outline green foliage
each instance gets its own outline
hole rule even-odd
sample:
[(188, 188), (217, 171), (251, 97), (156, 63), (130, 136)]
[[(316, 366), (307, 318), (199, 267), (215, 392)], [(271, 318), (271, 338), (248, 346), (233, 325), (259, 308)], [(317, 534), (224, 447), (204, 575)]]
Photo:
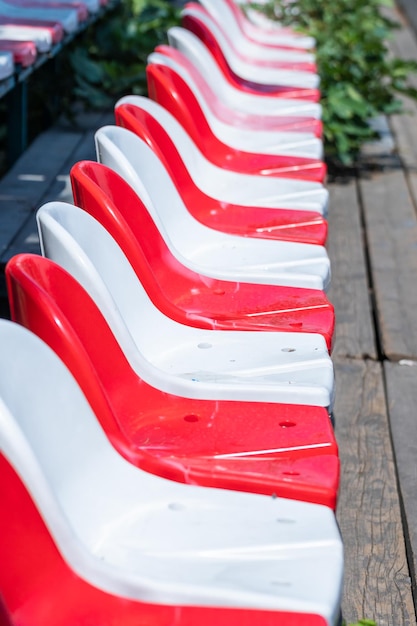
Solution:
[(321, 82), (321, 86), (326, 149), (327, 156), (345, 165), (353, 164), (363, 143), (373, 137), (374, 133), (368, 124), (368, 120), (380, 114), (389, 114), (402, 111), (402, 103), (398, 96), (403, 94), (417, 99), (417, 91), (407, 82), (411, 72), (417, 71), (417, 63), (389, 56), (387, 47), (388, 41), (397, 24), (384, 16), (381, 10), (382, 0), (275, 0), (269, 4), (258, 6), (271, 17), (314, 37), (317, 43), (317, 61)]
[(78, 100), (93, 108), (102, 108), (112, 105), (116, 99), (126, 94), (146, 94), (146, 76), (145, 71), (147, 57), (159, 43), (166, 43), (166, 32), (168, 28), (179, 23), (179, 9), (165, 0), (123, 0), (118, 8), (105, 20), (95, 26), (92, 30), (69, 54), (70, 73), (75, 81), (72, 92)]

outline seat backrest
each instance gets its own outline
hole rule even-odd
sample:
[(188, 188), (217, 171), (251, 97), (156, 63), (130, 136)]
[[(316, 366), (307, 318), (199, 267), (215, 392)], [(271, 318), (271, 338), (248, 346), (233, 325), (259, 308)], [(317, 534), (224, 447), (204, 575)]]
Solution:
[[(201, 94), (209, 106), (213, 99), (218, 99), (218, 95), (212, 86), (213, 82), (209, 83), (207, 79), (201, 72), (199, 68), (185, 55), (179, 50), (170, 45), (160, 44), (154, 50), (148, 57), (148, 64), (153, 64), (162, 65), (170, 67), (183, 77), (194, 91)], [(149, 86), (148, 91), (150, 97), (153, 97), (149, 91)]]
[(217, 144), (218, 140), (214, 135), (209, 121), (213, 114), (204, 98), (195, 85), (191, 88), (187, 81), (177, 72), (169, 67), (151, 62), (153, 54), (149, 56), (146, 71), (149, 96), (170, 112), (186, 131), (203, 153), (210, 154), (211, 146), (213, 142)]
[[(82, 208), (100, 223), (110, 234), (124, 252), (138, 279), (142, 284), (152, 302), (168, 316), (185, 324), (184, 311), (177, 306), (178, 293), (188, 293), (203, 285), (218, 284), (217, 280), (201, 276), (184, 265), (172, 254), (146, 207), (130, 185), (114, 170), (101, 163), (90, 161), (80, 161), (72, 167), (70, 174), (75, 204)], [(205, 326), (203, 316), (199, 316), (203, 329)], [(208, 327), (212, 328), (212, 322), (207, 321)]]
[[(236, 14), (225, 0), (201, 0), (201, 5), (205, 14), (210, 17), (210, 24), (215, 24), (227, 39), (230, 46), (241, 53), (247, 50), (261, 58), (268, 53), (277, 59), (306, 63), (314, 63), (314, 55), (304, 49), (297, 47), (295, 37), (291, 37), (287, 34), (283, 33), (275, 48), (268, 48), (253, 41), (248, 38), (240, 26)], [(186, 3), (185, 11), (189, 5), (194, 6), (194, 3)], [(236, 9), (240, 10), (238, 6)]]
[(202, 39), (189, 28), (175, 26), (168, 29), (167, 34), (168, 40), (171, 47), (179, 51), (195, 65), (202, 76), (209, 76), (213, 84), (225, 83), (223, 66), (213, 56), (207, 46), (203, 43)]
[[(140, 102), (135, 97), (129, 96), (118, 101), (115, 108), (115, 117), (117, 126), (128, 130), (145, 142), (157, 156), (169, 174), (170, 178), (180, 194), (182, 187), (194, 188), (195, 184), (174, 139), (167, 131), (157, 118), (144, 108), (136, 105)], [(104, 148), (101, 129), (96, 133), (96, 147), (98, 160), (110, 156)], [(194, 144), (180, 126), (180, 140), (185, 140), (187, 146), (195, 154), (193, 148)], [(131, 169), (127, 170), (124, 164), (125, 173), (121, 175), (128, 180), (138, 193), (138, 189), (133, 182), (134, 175)], [(106, 135), (118, 136), (116, 131), (111, 131), (106, 127)], [(117, 171), (117, 162), (112, 161), (111, 167)], [(124, 144), (128, 144), (128, 139), (125, 139)], [(155, 102), (156, 107), (160, 106)], [(190, 140), (192, 145), (188, 145)], [(198, 157), (194, 162), (198, 162)]]
[(183, 267), (170, 252), (168, 247), (146, 206), (125, 179), (114, 170), (101, 163), (90, 161), (82, 161), (74, 164), (70, 172), (71, 185), (75, 204), (83, 209), (99, 222), (112, 236), (123, 250), (138, 278), (144, 286), (149, 296), (155, 304), (162, 297), (165, 306), (170, 307), (170, 302), (159, 285), (168, 267), (180, 274)]
[[(199, 241), (202, 231), (210, 237), (206, 228), (201, 226), (187, 210), (178, 193), (171, 177), (164, 166), (168, 157), (162, 162), (152, 148), (133, 132), (119, 126), (106, 126), (97, 130), (95, 137), (98, 160), (117, 172), (130, 184), (146, 206), (167, 244), (179, 259), (187, 265), (186, 255), (183, 251), (188, 249), (190, 244), (189, 232), (198, 232)], [(178, 143), (182, 146), (181, 154), (187, 153), (187, 161), (191, 161), (194, 156), (197, 169), (199, 161), (196, 154), (200, 155), (195, 145), (172, 115), (161, 106), (147, 98), (130, 96), (122, 99), (116, 104), (116, 115), (120, 121), (122, 114), (136, 128), (144, 118), (148, 121), (153, 117), (154, 121), (151, 132), (157, 127), (159, 139), (169, 140), (169, 147)], [(186, 169), (183, 161), (181, 172)], [(167, 155), (166, 145), (163, 150)]]
[[(133, 371), (102, 314), (85, 289), (64, 269), (49, 259), (37, 255), (23, 254), (12, 258), (5, 269), (12, 319), (30, 329), (54, 350), (73, 374), (114, 446), (128, 458), (132, 457), (117, 420), (120, 414), (128, 418), (131, 401), (139, 390), (141, 382)], [(114, 376), (118, 379), (117, 394), (114, 386)]]
[[(76, 570), (85, 572), (91, 567), (91, 558), (87, 546), (92, 546), (96, 540), (98, 526), (111, 520), (114, 506), (120, 506), (120, 510), (131, 501), (130, 487), (135, 483), (137, 502), (140, 495), (138, 471), (113, 450), (98, 423), (87, 401), (69, 370), (46, 343), (20, 325), (2, 320), (0, 326), (0, 443), (2, 452), (20, 476), (65, 557)], [(116, 484), (126, 484), (125, 494)]]
[(202, 7), (196, 3), (192, 2), (186, 4), (181, 14), (182, 16), (181, 23), (184, 28), (190, 31), (199, 38), (206, 47), (219, 67), (223, 74), (234, 82), (241, 83), (249, 86), (256, 86), (250, 82), (243, 77), (237, 76), (233, 67), (230, 56), (232, 53), (229, 46), (229, 41), (225, 39), (224, 35), (215, 28), (213, 33), (212, 27), (210, 29), (202, 18)]
[[(222, 55), (229, 67), (241, 77), (255, 82), (266, 83), (272, 86), (280, 85), (297, 88), (318, 88), (320, 81), (317, 73), (317, 66), (311, 62), (311, 56), (304, 52), (288, 50), (275, 51), (275, 63), (280, 65), (268, 64), (256, 44), (247, 43), (249, 47), (254, 44), (258, 59), (254, 61), (249, 54), (245, 56), (236, 48), (229, 34), (223, 27), (223, 23), (216, 20), (201, 5), (194, 2), (188, 2), (182, 10), (183, 24), (198, 35), (210, 49), (213, 55), (219, 60)], [(258, 76), (260, 68), (262, 72), (262, 77)], [(260, 62), (262, 69), (258, 66)]]
[(147, 341), (149, 324), (164, 324), (165, 317), (152, 303), (127, 258), (117, 243), (101, 224), (80, 208), (61, 202), (51, 202), (38, 209), (37, 217), (42, 253), (66, 269), (84, 288), (94, 301), (103, 314), (129, 362), (139, 375), (148, 374), (148, 379), (152, 379), (153, 366), (142, 356), (141, 345)]
[[(256, 76), (256, 66), (252, 67), (240, 61), (230, 49), (229, 42), (224, 40), (225, 35), (217, 32), (217, 26), (207, 25), (208, 17), (201, 6), (194, 3), (187, 3), (182, 12), (182, 26), (196, 35), (205, 45), (225, 77), (230, 83), (238, 88), (253, 93), (282, 96), (289, 98), (300, 98), (316, 102), (320, 99), (319, 82), (318, 77), (310, 72), (292, 72), (286, 75), (281, 72), (279, 84), (275, 79), (271, 82), (259, 81)], [(170, 44), (174, 45), (174, 41), (169, 39)], [(284, 84), (280, 83), (285, 80)]]
[[(244, 26), (245, 24), (245, 16), (240, 6), (233, 0), (200, 0), (202, 5), (209, 14), (219, 23), (224, 25), (232, 38), (239, 35), (242, 36), (245, 32)], [(291, 31), (289, 28), (281, 27), (277, 35), (277, 46), (283, 49), (300, 51), (302, 49), (310, 48), (312, 44), (312, 39), (308, 37), (304, 37)]]
[(288, 43), (298, 49), (313, 50), (316, 46), (316, 42), (313, 37), (296, 32), (290, 27), (285, 27), (281, 23), (274, 21), (267, 17), (265, 13), (254, 8), (248, 2), (244, 11), (242, 8), (243, 3), (236, 3), (235, 0), (224, 0), (228, 5), (241, 29), (245, 34), (258, 43), (275, 46), (277, 45), (277, 35), (280, 41), (284, 38), (288, 38)]

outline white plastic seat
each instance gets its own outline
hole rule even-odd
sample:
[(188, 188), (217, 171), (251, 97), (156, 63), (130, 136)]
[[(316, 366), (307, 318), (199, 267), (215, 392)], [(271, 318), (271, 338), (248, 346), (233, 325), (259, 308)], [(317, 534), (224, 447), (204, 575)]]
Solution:
[(322, 109), (320, 104), (308, 101), (279, 98), (264, 95), (260, 96), (247, 93), (236, 88), (226, 80), (216, 62), (203, 42), (192, 32), (182, 27), (175, 26), (168, 29), (167, 33), (169, 44), (184, 54), (195, 66), (216, 91), (220, 97), (232, 107), (236, 107), (247, 113), (270, 115), (297, 115), (321, 118)]
[(38, 51), (42, 53), (49, 51), (53, 45), (52, 34), (50, 30), (37, 27), (33, 28), (29, 26), (5, 25), (1, 24), (0, 27), (0, 39), (4, 39), (16, 41), (31, 41), (35, 44)]
[(19, 475), (46, 524), (59, 552), (76, 575), (100, 590), (131, 600), (163, 604), (296, 611), (321, 615), (329, 626), (336, 625), (339, 613), (343, 568), (342, 543), (333, 512), (328, 507), (291, 500), (181, 484), (145, 472), (130, 464), (111, 446), (74, 379), (56, 355), (32, 333), (14, 323), (0, 320), (0, 444), (2, 453)]
[[(213, 133), (222, 142), (239, 150), (254, 153), (301, 157), (316, 159), (323, 159), (323, 142), (312, 133), (256, 129), (246, 129), (241, 126), (237, 127), (224, 122), (214, 115), (197, 86), (190, 76), (172, 60), (165, 55), (153, 52), (148, 58), (148, 63), (155, 63), (164, 64), (175, 70), (189, 85), (197, 99)], [(134, 105), (136, 96), (126, 96), (125, 102), (131, 101)]]
[(242, 31), (231, 8), (226, 0), (199, 0), (200, 4), (209, 12), (214, 21), (221, 25), (228, 35), (236, 49), (244, 54), (256, 59), (265, 60), (283, 60), (294, 61), (299, 60), (303, 62), (314, 62), (316, 56), (307, 50), (298, 52), (291, 50), (279, 50), (278, 45), (292, 47), (305, 47), (310, 48), (312, 43), (311, 38), (298, 36), (282, 29), (277, 31), (274, 38), (274, 43), (278, 48), (268, 47), (259, 42), (249, 39)]
[[(106, 126), (96, 132), (97, 159), (119, 173), (133, 188), (142, 200), (153, 218), (172, 253), (186, 266), (200, 273), (220, 279), (311, 288), (326, 290), (330, 283), (330, 262), (325, 248), (318, 245), (248, 238), (216, 231), (198, 222), (187, 210), (163, 164), (148, 145), (128, 130), (114, 126)], [(243, 175), (234, 179), (238, 185), (241, 178), (244, 185), (247, 178)]]
[(14, 66), (13, 53), (5, 51), (0, 51), (0, 80), (3, 80), (13, 75), (14, 71)]
[(279, 69), (264, 67), (248, 63), (241, 59), (230, 46), (224, 34), (219, 28), (217, 23), (212, 20), (209, 15), (197, 11), (191, 7), (185, 7), (182, 12), (182, 16), (195, 16), (209, 27), (216, 39), (226, 59), (228, 64), (235, 73), (242, 78), (249, 81), (270, 85), (275, 85), (304, 88), (318, 88), (320, 84), (320, 79), (317, 73), (305, 71), (289, 69)]
[(55, 202), (44, 205), (38, 212), (37, 217), (42, 251), (44, 255), (61, 265), (81, 283), (96, 303), (107, 321), (132, 367), (141, 378), (153, 386), (176, 395), (202, 399), (247, 400), (324, 406), (331, 412), (334, 396), (334, 372), (324, 338), (320, 335), (304, 333), (267, 333), (247, 331), (205, 330), (183, 325), (168, 318), (153, 305), (134, 271), (119, 246), (105, 229), (92, 217), (77, 207), (63, 203)]
[(55, 21), (61, 23), (66, 33), (73, 33), (78, 27), (78, 17), (76, 9), (61, 8), (52, 6), (47, 8), (42, 7), (13, 5), (13, 4), (0, 0), (0, 13), (2, 16), (6, 16), (14, 18), (22, 18), (26, 17), (30, 19), (49, 20)]

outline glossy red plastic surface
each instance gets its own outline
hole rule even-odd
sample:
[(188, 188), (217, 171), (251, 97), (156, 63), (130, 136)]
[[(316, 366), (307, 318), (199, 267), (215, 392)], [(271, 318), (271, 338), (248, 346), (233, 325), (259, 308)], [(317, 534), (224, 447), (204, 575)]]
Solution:
[(156, 119), (147, 112), (131, 104), (121, 104), (115, 108), (115, 118), (117, 124), (132, 131), (147, 143), (158, 156), (168, 172), (189, 212), (200, 222), (214, 229), (243, 236), (292, 241), (324, 245), (327, 235), (327, 220), (317, 212), (274, 208), (249, 207), (236, 205), (210, 197), (197, 187), (184, 163), (176, 146), (166, 131)]
[(237, 127), (266, 130), (275, 130), (293, 132), (309, 132), (320, 138), (323, 133), (323, 125), (321, 120), (312, 117), (308, 117), (284, 115), (258, 115), (240, 111), (235, 108), (231, 108), (220, 99), (217, 94), (199, 71), (197, 67), (180, 51), (171, 46), (165, 44), (161, 44), (155, 48), (155, 52), (162, 54), (171, 59), (181, 66), (192, 79), (197, 86), (214, 115), (225, 123), (230, 124)]
[[(296, 61), (292, 60), (288, 61), (261, 59), (245, 54), (236, 47), (221, 23), (218, 22), (201, 4), (193, 2), (189, 2), (185, 4), (185, 9), (192, 8), (194, 12), (198, 12), (202, 17), (206, 16), (210, 21), (215, 23), (234, 55), (240, 58), (244, 63), (255, 66), (273, 69), (281, 69), (301, 71), (306, 72), (317, 73), (317, 67), (316, 63), (309, 61)], [(300, 50), (291, 46), (282, 45), (275, 48), (289, 51), (301, 52)], [(203, 28), (210, 32), (213, 37), (214, 34), (207, 24), (199, 20)], [(198, 20), (197, 16), (184, 16), (182, 17), (191, 17)]]
[(181, 323), (207, 329), (232, 330), (293, 331), (318, 333), (323, 335), (330, 350), (334, 328), (334, 309), (324, 293), (318, 290), (245, 283), (220, 280), (201, 275), (182, 265), (170, 251), (148, 211), (132, 188), (117, 173), (101, 164), (85, 161), (74, 165), (71, 171), (71, 178), (75, 203), (93, 216), (108, 230), (121, 247), (153, 303), (166, 315)]
[(170, 68), (162, 65), (149, 64), (146, 69), (149, 96), (169, 111), (183, 127), (207, 159), (219, 167), (224, 169), (247, 174), (274, 176), (323, 183), (326, 176), (326, 166), (323, 161), (316, 159), (276, 154), (259, 154), (235, 149), (219, 139), (213, 132), (207, 120), (206, 116), (192, 90), (182, 77)]
[(199, 400), (180, 397), (160, 391), (143, 381), (131, 368), (102, 314), (85, 290), (63, 269), (48, 259), (34, 255), (18, 255), (9, 262), (6, 272), (12, 319), (31, 329), (55, 350), (76, 378), (112, 444), (129, 461), (147, 471), (181, 482), (280, 496), (320, 503), (334, 508), (339, 480), (339, 465), (336, 442), (328, 414), (325, 408), (273, 403)]
[(64, 33), (63, 27), (60, 23), (56, 23), (52, 21), (46, 20), (37, 20), (33, 19), (25, 18), (8, 17), (0, 15), (0, 24), (4, 25), (29, 26), (35, 28), (45, 28), (49, 30), (51, 34), (53, 43), (57, 43), (63, 39)]
[(13, 55), (14, 63), (19, 64), (23, 67), (28, 67), (34, 64), (37, 57), (37, 50), (35, 44), (30, 41), (20, 41), (0, 39), (0, 51), (10, 51)]
[[(226, 79), (234, 86), (247, 92), (262, 95), (281, 97), (291, 99), (302, 99), (315, 102), (320, 101), (320, 89), (283, 86), (277, 85), (268, 85), (247, 80), (236, 74), (230, 67), (215, 37), (206, 27), (202, 22), (192, 15), (187, 15), (182, 18), (182, 26), (191, 31), (203, 41), (218, 64)], [(192, 4), (193, 8), (196, 5)]]
[[(104, 592), (80, 578), (66, 563), (59, 552), (27, 489), (8, 461), (0, 453), (0, 553), (2, 557), (2, 565), (0, 569), (0, 594), (3, 598), (4, 609), (9, 613), (10, 620), (5, 615), (1, 626), (77, 626), (213, 626), (278, 626), (326, 626), (326, 622), (321, 616), (306, 614), (253, 610), (161, 605), (133, 601)], [(0, 606), (0, 621), (2, 616)]]

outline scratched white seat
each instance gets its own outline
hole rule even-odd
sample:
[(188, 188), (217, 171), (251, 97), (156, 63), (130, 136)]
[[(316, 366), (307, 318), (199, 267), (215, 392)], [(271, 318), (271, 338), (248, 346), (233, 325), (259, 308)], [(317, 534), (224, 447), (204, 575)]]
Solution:
[(246, 80), (263, 84), (314, 89), (319, 87), (320, 81), (319, 75), (313, 72), (290, 69), (279, 69), (266, 67), (252, 64), (245, 61), (232, 49), (229, 42), (217, 23), (207, 14), (197, 10), (190, 6), (186, 6), (182, 11), (182, 16), (195, 16), (209, 28), (215, 37), (230, 67), (237, 75)]
[[(134, 189), (146, 206), (171, 251), (183, 264), (197, 272), (220, 279), (301, 287), (326, 290), (330, 283), (330, 262), (325, 248), (318, 245), (242, 237), (214, 230), (198, 222), (186, 208), (170, 176), (159, 158), (147, 144), (129, 130), (115, 126), (104, 126), (96, 132), (97, 159), (119, 173)], [(275, 196), (275, 206), (284, 206), (286, 198), (288, 204), (310, 209), (312, 204), (302, 198), (297, 204), (297, 193), (289, 194), (280, 197)], [(246, 206), (250, 198), (251, 182), (248, 176), (237, 175), (225, 180), (240, 186), (236, 191), (245, 192), (244, 185), (248, 191), (246, 195)], [(230, 196), (238, 194), (226, 194), (219, 184), (219, 192), (210, 194), (229, 202)], [(237, 197), (236, 204), (242, 204)], [(252, 205), (260, 204), (253, 200)]]
[[(154, 52), (148, 58), (148, 64), (163, 64), (171, 68), (183, 78), (194, 94), (213, 133), (220, 141), (239, 150), (254, 153), (301, 157), (313, 159), (323, 159), (323, 142), (312, 133), (273, 130), (249, 129), (242, 126), (235, 126), (220, 119), (215, 115), (197, 86), (191, 77), (183, 71), (181, 67), (165, 55)], [(126, 96), (124, 101), (136, 103), (136, 96)]]
[(263, 401), (324, 406), (331, 412), (334, 396), (334, 372), (324, 338), (319, 334), (247, 331), (205, 330), (184, 325), (170, 319), (155, 307), (121, 249), (104, 227), (87, 213), (75, 206), (58, 202), (45, 204), (38, 212), (37, 216), (42, 252), (70, 272), (86, 289), (102, 312), (130, 363), (140, 377), (153, 386), (173, 394), (195, 398)]
[(194, 33), (180, 26), (175, 26), (168, 29), (167, 34), (170, 45), (184, 54), (195, 66), (198, 70), (217, 92), (219, 96), (227, 102), (231, 108), (235, 107), (247, 113), (270, 115), (297, 115), (321, 118), (322, 109), (320, 104), (299, 99), (287, 99), (264, 95), (260, 96), (245, 92), (235, 87), (226, 80), (215, 60), (205, 45)]
[(13, 75), (14, 71), (14, 66), (13, 53), (6, 51), (0, 51), (0, 80), (3, 80)]
[[(0, 446), (6, 467), (13, 467), (18, 476), (15, 480), (20, 497), (28, 493), (47, 527), (41, 531), (51, 537), (59, 552), (49, 542), (44, 567), (50, 573), (55, 559), (63, 559), (81, 583), (84, 605), (94, 612), (94, 603), (106, 601), (109, 594), (123, 599), (125, 605), (133, 600), (159, 605), (220, 607), (238, 609), (297, 612), (322, 616), (314, 624), (335, 626), (339, 614), (343, 568), (342, 543), (333, 511), (325, 506), (257, 495), (182, 484), (147, 473), (129, 463), (110, 444), (85, 398), (69, 371), (47, 345), (26, 329), (9, 321), (0, 320)], [(27, 614), (25, 602), (34, 609), (39, 602), (47, 607), (49, 592), (42, 576), (31, 586), (23, 559), (12, 568), (17, 578), (7, 585), (6, 609), (10, 597), (14, 597)], [(27, 549), (29, 562), (37, 547), (30, 544), (32, 524), (40, 525), (36, 510), (29, 509), (30, 513), (7, 538), (3, 531), (0, 544), (14, 540), (17, 550)], [(69, 590), (65, 611), (77, 597), (66, 569), (55, 567)], [(32, 593), (19, 598), (19, 566), (22, 580)], [(140, 624), (143, 606), (136, 604), (137, 617), (128, 622)], [(156, 613), (154, 624), (167, 624)], [(2, 491), (8, 495), (13, 491), (3, 484)], [(180, 626), (182, 622), (180, 610), (175, 621)], [(12, 506), (11, 501), (1, 502), (7, 508)], [(8, 531), (7, 520), (3, 520), (3, 527)], [(69, 623), (63, 614), (61, 623)]]
[(50, 20), (61, 23), (66, 33), (73, 33), (78, 27), (78, 15), (76, 9), (72, 9), (57, 7), (52, 5), (49, 7), (37, 7), (36, 5), (26, 6), (16, 5), (0, 0), (0, 14), (3, 16), (7, 16), (13, 18), (24, 18), (44, 20)]
[[(271, 61), (278, 60), (282, 60), (308, 62), (314, 62), (316, 56), (311, 52), (301, 50), (304, 46), (311, 47), (311, 38), (298, 36), (282, 29), (275, 34), (274, 43), (277, 47), (269, 47), (248, 37), (240, 25), (242, 21), (238, 21), (235, 13), (227, 0), (199, 0), (199, 2), (209, 13), (217, 25), (221, 25), (222, 29), (227, 32), (229, 39), (233, 41), (233, 46), (240, 52), (254, 59)], [(279, 45), (291, 47), (300, 47), (300, 51), (281, 49), (278, 48)]]

